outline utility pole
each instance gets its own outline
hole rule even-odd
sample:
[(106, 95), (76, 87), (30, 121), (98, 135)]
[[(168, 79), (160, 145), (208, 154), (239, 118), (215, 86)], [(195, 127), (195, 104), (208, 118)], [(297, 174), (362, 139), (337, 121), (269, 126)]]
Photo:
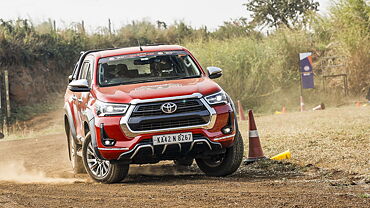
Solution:
[(56, 29), (56, 22), (57, 21), (53, 20), (53, 28), (54, 32), (58, 31)]
[(109, 34), (112, 35), (111, 21), (109, 17), (108, 22), (108, 26)]
[(84, 20), (82, 20), (81, 25), (82, 33), (85, 33), (85, 27)]

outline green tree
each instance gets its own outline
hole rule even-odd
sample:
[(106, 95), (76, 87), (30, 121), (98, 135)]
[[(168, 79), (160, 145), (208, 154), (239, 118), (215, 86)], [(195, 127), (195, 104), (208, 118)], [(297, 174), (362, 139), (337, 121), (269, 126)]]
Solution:
[(223, 25), (219, 26), (217, 30), (213, 32), (213, 36), (216, 38), (221, 39), (227, 39), (239, 37), (252, 36), (259, 37), (260, 33), (254, 30), (253, 31), (254, 27), (249, 24), (246, 18), (238, 18), (240, 19), (236, 19), (229, 21), (225, 21)]
[(278, 28), (279, 26), (284, 25), (290, 28), (297, 23), (305, 23), (306, 19), (308, 13), (318, 11), (319, 3), (312, 0), (248, 0), (248, 3), (244, 4), (246, 6), (247, 10), (252, 12), (252, 23), (258, 26), (265, 26)]

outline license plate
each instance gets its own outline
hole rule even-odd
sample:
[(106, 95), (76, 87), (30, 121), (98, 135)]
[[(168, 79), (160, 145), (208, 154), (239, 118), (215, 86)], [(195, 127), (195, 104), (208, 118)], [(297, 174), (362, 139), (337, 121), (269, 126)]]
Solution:
[(163, 135), (159, 135), (153, 136), (153, 144), (155, 145), (172, 144), (181, 143), (192, 142), (193, 140), (193, 136), (191, 132), (187, 132), (185, 133), (169, 134)]

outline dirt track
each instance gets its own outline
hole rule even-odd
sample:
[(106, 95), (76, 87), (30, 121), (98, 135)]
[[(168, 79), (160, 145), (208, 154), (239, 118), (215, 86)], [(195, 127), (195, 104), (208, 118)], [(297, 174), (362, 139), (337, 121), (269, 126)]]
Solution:
[(59, 130), (53, 134), (35, 139), (28, 139), (8, 141), (0, 141), (0, 207), (121, 207), (126, 206), (143, 207), (168, 207), (173, 206), (222, 207), (226, 206), (241, 207), (370, 207), (369, 195), (370, 189), (368, 182), (348, 182), (348, 177), (336, 173), (324, 174), (314, 167), (299, 168), (288, 164), (276, 164), (276, 169), (264, 169), (267, 164), (254, 164), (251, 168), (243, 166), (235, 175), (224, 178), (207, 177), (200, 173), (195, 166), (187, 170), (177, 170), (168, 163), (149, 167), (145, 166), (132, 168), (130, 176), (122, 183), (110, 185), (98, 184), (89, 180), (85, 175), (74, 176), (71, 171), (66, 152), (65, 135)]

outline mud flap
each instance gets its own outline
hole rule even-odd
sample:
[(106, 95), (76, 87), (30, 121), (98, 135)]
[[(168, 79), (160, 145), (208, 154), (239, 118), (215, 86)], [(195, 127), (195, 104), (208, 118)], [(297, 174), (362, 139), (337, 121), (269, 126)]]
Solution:
[[(67, 116), (67, 119), (69, 127), (72, 133), (73, 139), (74, 139), (76, 143), (77, 141), (77, 136), (76, 131), (72, 118), (72, 114), (70, 109), (68, 105), (69, 104), (65, 104), (64, 108), (66, 116)], [(66, 134), (68, 138), (69, 131), (68, 133), (66, 127), (65, 129), (66, 133)]]
[[(71, 110), (70, 109), (68, 105), (69, 104), (65, 104), (64, 108), (65, 114), (67, 118), (67, 121), (63, 121), (65, 122), (65, 131), (67, 139), (68, 149), (68, 157), (71, 161), (70, 153), (71, 149), (70, 151), (69, 137), (69, 133), (68, 131), (70, 130), (72, 134), (72, 139), (76, 142), (77, 142), (77, 138), (76, 131), (72, 118)], [(69, 129), (66, 128), (66, 125), (68, 121), (68, 125)]]

